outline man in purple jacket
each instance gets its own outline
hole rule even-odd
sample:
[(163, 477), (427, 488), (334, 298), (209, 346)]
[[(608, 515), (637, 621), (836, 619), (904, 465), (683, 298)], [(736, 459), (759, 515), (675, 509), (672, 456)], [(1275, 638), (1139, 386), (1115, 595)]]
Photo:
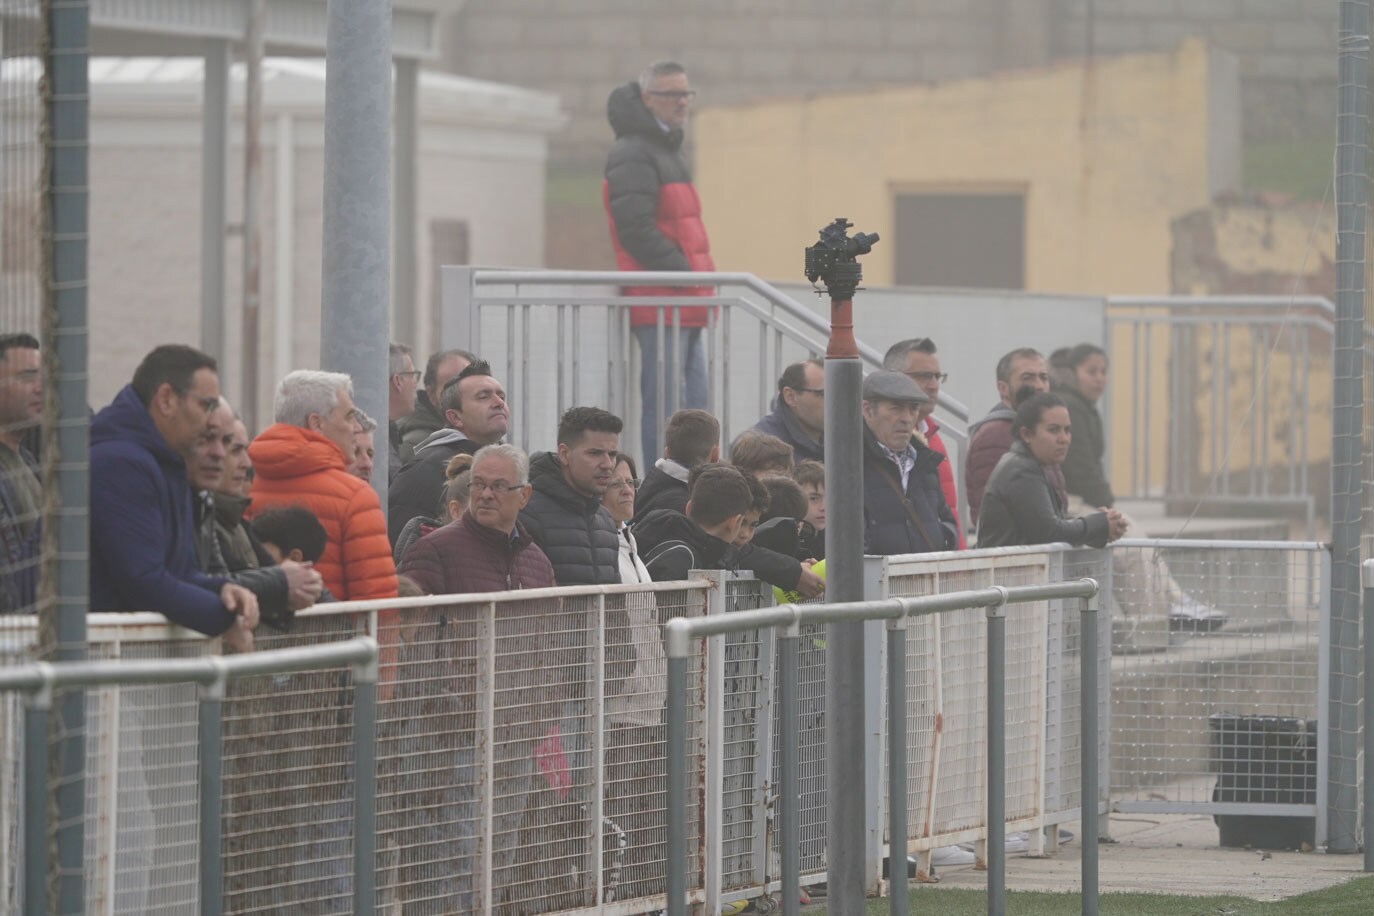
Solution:
[[(1001, 457), (1009, 451), (1012, 443), (1011, 427), (1016, 407), (1022, 399), (1032, 394), (1049, 391), (1050, 381), (1048, 366), (1043, 355), (1031, 348), (1019, 348), (1004, 355), (998, 362), (996, 369), (996, 382), (1000, 400), (987, 416), (970, 426), (968, 452), (965, 459), (965, 486), (972, 523), (976, 526), (983, 494), (993, 471)], [(1063, 492), (1062, 471), (1058, 481), (1051, 480), (1052, 485)]]
[(91, 422), (91, 508), (91, 611), (156, 611), (178, 624), (212, 636), (223, 634), (227, 643), (242, 652), (252, 648), (252, 631), (258, 621), (258, 604), (252, 592), (223, 578), (205, 575), (198, 570), (193, 544), (192, 499), (185, 458), (206, 428), (209, 416), (219, 405), (217, 366), (212, 357), (184, 345), (162, 345), (148, 354), (135, 372), (132, 381)]

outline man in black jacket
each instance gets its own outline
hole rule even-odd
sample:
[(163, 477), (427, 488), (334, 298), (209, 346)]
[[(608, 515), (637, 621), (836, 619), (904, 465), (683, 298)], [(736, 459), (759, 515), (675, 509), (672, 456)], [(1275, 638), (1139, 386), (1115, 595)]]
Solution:
[(685, 514), (671, 509), (654, 510), (641, 524), (645, 535), (657, 544), (646, 557), (646, 566), (653, 581), (674, 581), (686, 579), (691, 569), (731, 569), (731, 547), (753, 502), (753, 494), (742, 473), (732, 466), (716, 464), (704, 468), (697, 474)]
[(393, 546), (411, 518), (443, 516), (439, 504), (449, 461), (458, 453), (473, 454), (481, 447), (500, 442), (507, 433), (510, 417), (504, 389), (491, 374), (490, 367), (484, 360), (475, 360), (450, 381), (440, 394), (440, 403), (448, 426), (432, 434), (416, 448), (415, 455), (400, 471), (389, 487), (388, 534)]
[(688, 480), (691, 470), (700, 464), (719, 461), (720, 424), (716, 418), (705, 410), (687, 409), (675, 412), (669, 419), (665, 432), (664, 456), (649, 470), (636, 494), (634, 523), (638, 522), (653, 511), (667, 508), (684, 514), (688, 497)]
[(413, 456), (416, 447), (431, 435), (447, 426), (439, 407), (441, 393), (450, 381), (478, 357), (460, 348), (435, 352), (428, 358), (422, 379), (423, 388), (415, 392), (413, 411), (396, 421), (393, 435), (398, 439), (395, 466), (390, 469), (391, 480), (399, 471)]
[(622, 420), (611, 413), (596, 407), (573, 407), (560, 418), (557, 452), (534, 455), (529, 471), (534, 494), (518, 518), (551, 561), (558, 585), (620, 584), (618, 525), (601, 502), (614, 477)]
[(921, 405), (929, 399), (918, 384), (901, 372), (883, 370), (871, 374), (863, 383), (864, 446), (864, 469), (865, 554), (881, 555), (914, 554), (957, 549), (957, 524), (941, 493), (937, 470), (944, 457), (926, 445), (916, 428)]

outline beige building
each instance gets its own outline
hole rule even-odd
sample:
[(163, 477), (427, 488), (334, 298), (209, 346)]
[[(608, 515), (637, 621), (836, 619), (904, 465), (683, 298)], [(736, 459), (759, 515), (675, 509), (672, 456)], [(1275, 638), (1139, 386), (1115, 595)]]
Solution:
[[(200, 338), (200, 283), (201, 59), (97, 58), (91, 62), (90, 333), (90, 402), (101, 407), (127, 381), (141, 355), (157, 342), (197, 342)], [(566, 120), (555, 96), (472, 79), (425, 72), (420, 75), (417, 232), (419, 268), (416, 351), (427, 353), (436, 323), (438, 264), (459, 262), (541, 267), (544, 248), (544, 180), (548, 138)], [(324, 63), (318, 60), (270, 59), (264, 65), (261, 327), (258, 352), (259, 418), (268, 418), (275, 380), (288, 369), (318, 366), (320, 333)], [(224, 388), (232, 399), (241, 389), (240, 315), (242, 247), (235, 233), (229, 243)], [(233, 69), (229, 223), (242, 221), (242, 68)]]
[(864, 261), (866, 279), (875, 285), (990, 287), (1064, 293), (1162, 293), (1169, 290), (1170, 222), (1240, 185), (1239, 79), (1234, 58), (1191, 39), (1171, 53), (1138, 54), (939, 84), (805, 97), (704, 110), (695, 121), (696, 179), (719, 268), (751, 271), (773, 280), (794, 280), (801, 274), (801, 249), (815, 238), (809, 232), (841, 214), (884, 239)]

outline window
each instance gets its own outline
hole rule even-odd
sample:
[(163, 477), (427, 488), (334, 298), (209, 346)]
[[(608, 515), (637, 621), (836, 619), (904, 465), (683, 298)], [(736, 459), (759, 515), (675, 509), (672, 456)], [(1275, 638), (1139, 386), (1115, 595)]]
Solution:
[(894, 203), (896, 247), (895, 283), (901, 285), (1025, 289), (1024, 193), (958, 193), (898, 193)]

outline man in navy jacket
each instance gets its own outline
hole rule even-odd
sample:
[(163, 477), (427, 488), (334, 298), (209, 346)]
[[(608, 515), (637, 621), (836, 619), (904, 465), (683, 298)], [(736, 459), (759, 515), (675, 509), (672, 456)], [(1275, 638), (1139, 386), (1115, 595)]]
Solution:
[(258, 622), (258, 604), (252, 593), (222, 577), (212, 577), (198, 571), (194, 549), (191, 496), (185, 457), (207, 426), (209, 415), (220, 404), (217, 365), (211, 357), (185, 345), (162, 345), (150, 352), (135, 372), (132, 383), (119, 392), (112, 403), (95, 416), (91, 430), (91, 578), (90, 611), (154, 611), (179, 624), (211, 636), (223, 634), (230, 645), (241, 651), (252, 648), (252, 630)]

